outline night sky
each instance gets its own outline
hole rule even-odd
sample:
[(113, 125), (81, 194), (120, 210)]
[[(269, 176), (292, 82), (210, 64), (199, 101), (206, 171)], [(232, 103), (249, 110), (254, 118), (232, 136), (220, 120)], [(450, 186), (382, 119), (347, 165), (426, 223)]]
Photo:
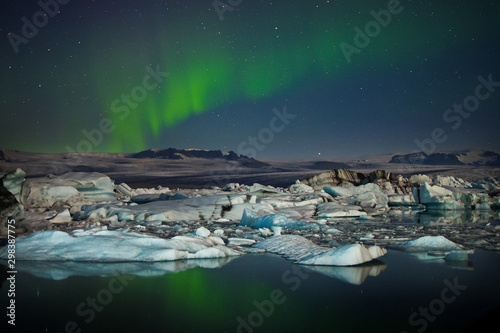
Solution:
[(43, 7), (35, 1), (5, 0), (1, 5), (0, 33), (3, 39), (0, 51), (1, 94), (0, 147), (35, 152), (134, 152), (150, 148), (193, 148), (229, 150), (261, 159), (278, 158), (321, 158), (401, 152), (407, 153), (422, 149), (427, 152), (477, 148), (500, 151), (500, 1), (399, 1), (272, 1), (229, 0), (143, 1), (112, 1), (42, 0)]

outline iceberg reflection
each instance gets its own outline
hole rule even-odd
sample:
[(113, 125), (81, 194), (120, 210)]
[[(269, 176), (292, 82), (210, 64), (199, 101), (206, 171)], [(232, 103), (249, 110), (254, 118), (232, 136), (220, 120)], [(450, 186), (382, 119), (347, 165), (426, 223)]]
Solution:
[(356, 285), (362, 285), (368, 276), (374, 277), (378, 276), (381, 272), (385, 270), (387, 266), (386, 264), (378, 260), (374, 260), (368, 263), (356, 266), (347, 267), (329, 266), (305, 266), (308, 270), (338, 279), (344, 282)]
[[(199, 267), (209, 269), (220, 268), (231, 261), (236, 257), (227, 257), (215, 259), (197, 259), (183, 260), (164, 262), (136, 262), (114, 263), (78, 262), (19, 261), (15, 264), (18, 272), (25, 272), (37, 277), (55, 280), (63, 280), (73, 276), (101, 276), (101, 277), (125, 274), (144, 277), (159, 276), (171, 273), (175, 273)], [(0, 259), (0, 264), (6, 265), (6, 261)]]

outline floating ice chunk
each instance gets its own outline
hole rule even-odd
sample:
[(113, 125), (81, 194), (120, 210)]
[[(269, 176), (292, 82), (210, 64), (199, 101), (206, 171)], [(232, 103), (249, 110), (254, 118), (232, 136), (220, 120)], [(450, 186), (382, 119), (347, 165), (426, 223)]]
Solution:
[[(236, 251), (220, 245), (213, 246), (212, 242), (207, 238), (182, 236), (169, 239), (165, 239), (124, 231), (110, 231), (101, 229), (94, 232), (88, 231), (73, 232), (78, 236), (73, 237), (63, 231), (47, 231), (34, 233), (28, 236), (16, 238), (16, 259), (22, 260), (109, 262), (128, 262), (139, 261), (150, 262), (200, 258), (216, 258), (239, 255)], [(7, 247), (0, 249), (0, 259), (8, 259)]]
[(305, 184), (299, 183), (301, 182), (297, 180), (295, 184), (293, 184), (288, 188), (289, 192), (293, 194), (304, 193), (313, 193), (314, 191), (314, 189), (310, 186)]
[(326, 230), (325, 233), (328, 234), (341, 234), (343, 233), (339, 230), (335, 228), (330, 228)]
[(456, 199), (453, 192), (449, 190), (436, 185), (437, 186), (432, 186), (426, 182), (420, 187), (419, 192), (419, 197), (420, 203), (426, 205), (429, 210), (460, 210), (464, 208), (462, 204), (458, 201)]
[(412, 184), (422, 184), (426, 182), (429, 183), (431, 183), (431, 181), (430, 177), (424, 174), (414, 174), (416, 175), (412, 175), (409, 179), (409, 182)]
[(273, 232), (267, 228), (259, 228), (259, 235), (266, 238), (272, 236), (273, 234)]
[(282, 235), (268, 238), (254, 245), (254, 247), (264, 249), (267, 251), (283, 255), (288, 259), (300, 263), (298, 264), (328, 266), (352, 266), (373, 260), (387, 253), (385, 249), (375, 246), (368, 248), (360, 244), (353, 244), (340, 247), (336, 249), (328, 248), (319, 246), (300, 236), (292, 235)]
[(402, 242), (397, 248), (407, 251), (412, 252), (444, 251), (461, 250), (463, 249), (463, 247), (449, 240), (443, 236), (425, 236), (409, 241)]
[(384, 255), (387, 251), (377, 246), (372, 246), (368, 248), (360, 244), (351, 244), (349, 245), (342, 246), (319, 255), (314, 255), (299, 261), (300, 264), (313, 265), (336, 266), (352, 266), (364, 263), (372, 260)]
[(222, 229), (217, 229), (214, 231), (214, 235), (219, 236), (219, 237), (223, 235), (224, 235), (224, 230)]
[(240, 238), (229, 238), (228, 241), (228, 246), (232, 247), (235, 246), (250, 246), (254, 244), (255, 244), (256, 241), (252, 239)]
[(196, 235), (202, 237), (208, 237), (211, 233), (208, 229), (204, 227), (201, 227), (196, 230)]
[(381, 189), (376, 184), (370, 183), (369, 184), (351, 187), (331, 186), (327, 186), (323, 188), (325, 192), (335, 197), (341, 197), (346, 199), (350, 203), (358, 205), (370, 214), (380, 214), (385, 212), (389, 209), (388, 204), (389, 200), (387, 195), (381, 191)]
[(317, 205), (317, 216), (321, 218), (325, 218), (348, 217), (359, 217), (368, 214), (363, 211), (361, 207), (354, 205), (342, 205), (332, 202), (328, 202)]
[(282, 227), (286, 229), (295, 229), (299, 230), (310, 229), (319, 229), (319, 225), (315, 223), (311, 222), (305, 222), (289, 218), (283, 215), (276, 214), (261, 216), (255, 212), (249, 209), (245, 209), (240, 223), (241, 225), (251, 227), (257, 229), (261, 228), (265, 228), (272, 229), (272, 227)]

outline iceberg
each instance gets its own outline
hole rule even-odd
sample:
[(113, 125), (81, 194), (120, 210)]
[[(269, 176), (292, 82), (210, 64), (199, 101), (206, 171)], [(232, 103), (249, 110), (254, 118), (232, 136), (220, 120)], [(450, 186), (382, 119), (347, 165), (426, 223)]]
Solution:
[(51, 176), (27, 179), (22, 185), (20, 197), (20, 202), (27, 207), (40, 208), (48, 208), (55, 204), (72, 206), (86, 204), (98, 201), (109, 201), (115, 199), (114, 186), (114, 182), (107, 176), (103, 174), (94, 172), (90, 173), (84, 172), (72, 172), (57, 176)]
[(312, 193), (315, 191), (314, 190), (311, 186), (304, 184), (303, 184), (298, 180), (295, 182), (296, 183), (289, 186), (288, 191), (293, 194), (304, 193)]
[(465, 207), (455, 198), (454, 192), (436, 185), (434, 186), (429, 185), (429, 183), (425, 182), (419, 189), (414, 189), (414, 191), (419, 193), (419, 201), (426, 206), (428, 210), (461, 210)]
[(375, 183), (369, 183), (365, 185), (347, 187), (335, 186), (326, 186), (323, 188), (325, 192), (336, 198), (341, 198), (343, 203), (354, 204), (359, 206), (372, 215), (382, 214), (389, 210), (389, 205), (388, 207), (389, 200), (388, 196), (384, 193), (381, 190)]
[(361, 244), (350, 244), (326, 251), (322, 254), (309, 256), (298, 262), (307, 265), (336, 266), (352, 266), (364, 263), (380, 257), (387, 253), (386, 250), (377, 246), (366, 247)]
[(444, 259), (448, 261), (468, 261), (468, 255), (474, 253), (474, 250), (466, 250), (464, 247), (449, 240), (443, 236), (424, 236), (413, 240), (403, 242), (400, 244), (392, 247), (397, 250), (409, 252), (413, 254), (422, 260), (429, 260)]
[(405, 241), (398, 246), (407, 251), (412, 252), (437, 251), (444, 251), (461, 250), (464, 248), (459, 245), (449, 240), (443, 236), (425, 236), (409, 241)]
[(377, 246), (366, 247), (360, 244), (353, 244), (337, 247), (339, 248), (328, 248), (319, 246), (303, 237), (295, 235), (278, 235), (266, 239), (253, 246), (256, 248), (265, 249), (266, 251), (282, 255), (288, 259), (304, 265), (335, 266), (353, 266), (368, 262), (380, 257), (387, 253), (386, 250)]
[(249, 209), (244, 209), (242, 217), (240, 223), (243, 226), (247, 226), (256, 229), (265, 228), (269, 229), (273, 229), (273, 227), (281, 227), (285, 229), (294, 229), (298, 230), (313, 229), (320, 229), (320, 227), (317, 223), (311, 222), (306, 222), (293, 219), (280, 214), (274, 214), (261, 216), (257, 213)]
[[(73, 236), (65, 232), (59, 231), (47, 231), (37, 232), (25, 237), (19, 237), (16, 241), (16, 259), (20, 261), (26, 260), (39, 261), (64, 261), (87, 262), (151, 262), (170, 261), (184, 259), (209, 259), (240, 255), (240, 253), (224, 246), (219, 245), (218, 241), (213, 241), (205, 237), (175, 237), (171, 239), (164, 239), (147, 235), (130, 232), (126, 230), (109, 231), (104, 228), (100, 229), (87, 231), (75, 230)], [(7, 247), (0, 249), (0, 259), (8, 259)]]

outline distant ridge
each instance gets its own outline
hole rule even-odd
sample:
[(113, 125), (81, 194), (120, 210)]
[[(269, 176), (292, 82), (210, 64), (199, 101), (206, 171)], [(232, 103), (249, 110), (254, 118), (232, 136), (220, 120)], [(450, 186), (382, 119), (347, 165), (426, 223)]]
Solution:
[(395, 154), (388, 163), (412, 164), (425, 165), (466, 165), (489, 166), (500, 166), (500, 154), (492, 151), (476, 150), (470, 150), (466, 151), (453, 153), (441, 153), (425, 154), (424, 152), (420, 152), (407, 154)]
[(149, 149), (128, 156), (131, 158), (136, 158), (140, 159), (149, 158), (158, 159), (181, 160), (197, 158), (195, 159), (223, 159), (229, 161), (237, 161), (246, 166), (259, 167), (268, 166), (268, 164), (254, 159), (244, 155), (239, 155), (232, 151), (227, 152), (223, 152), (219, 150), (188, 149), (187, 149), (168, 148), (166, 149)]

